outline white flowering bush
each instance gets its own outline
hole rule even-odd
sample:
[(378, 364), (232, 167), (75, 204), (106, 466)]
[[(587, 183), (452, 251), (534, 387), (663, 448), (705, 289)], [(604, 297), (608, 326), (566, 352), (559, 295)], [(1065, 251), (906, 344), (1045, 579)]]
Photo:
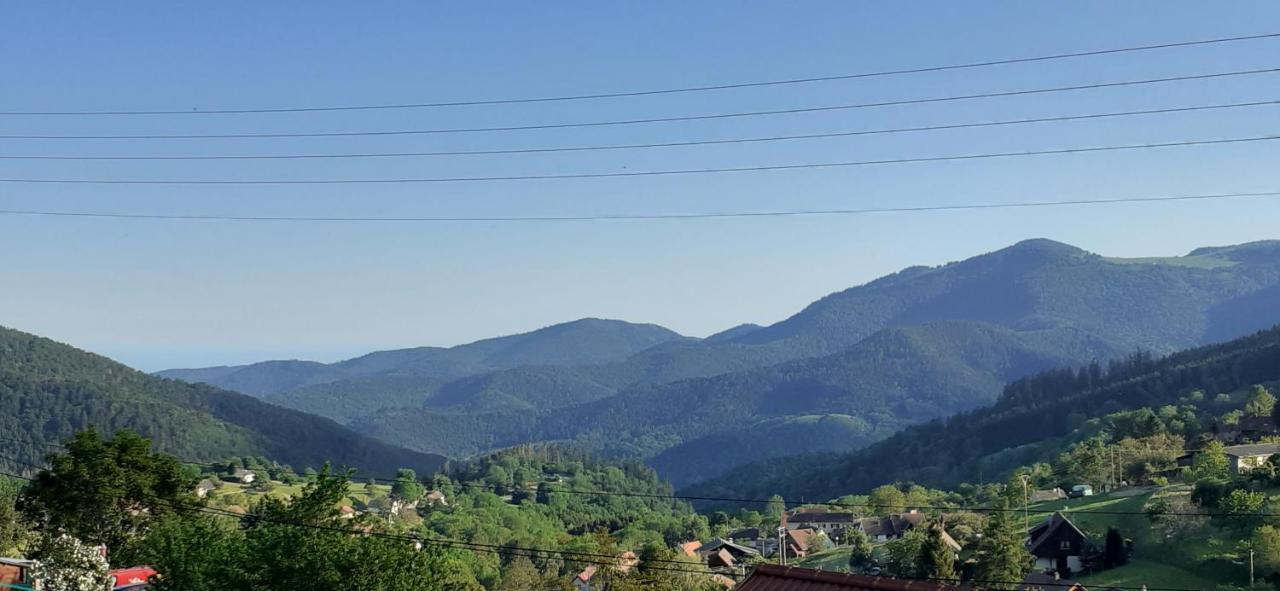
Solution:
[(43, 591), (105, 591), (111, 588), (108, 562), (101, 554), (98, 548), (86, 544), (71, 536), (63, 534), (55, 536), (46, 535), (40, 538), (32, 554), (37, 557), (30, 569), (31, 577), (37, 588)]

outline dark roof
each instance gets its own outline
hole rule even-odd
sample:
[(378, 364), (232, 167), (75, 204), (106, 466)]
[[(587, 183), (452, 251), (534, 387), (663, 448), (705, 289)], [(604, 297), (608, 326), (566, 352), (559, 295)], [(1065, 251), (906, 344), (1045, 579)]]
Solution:
[(908, 530), (922, 523), (926, 516), (922, 513), (907, 513), (878, 518), (865, 518), (858, 521), (859, 528), (869, 536), (874, 537), (878, 535), (884, 535), (888, 537), (897, 537), (902, 535)]
[(1041, 544), (1052, 537), (1055, 533), (1064, 528), (1068, 528), (1083, 540), (1087, 540), (1087, 536), (1059, 512), (1055, 512), (1048, 518), (1029, 532), (1030, 541), (1028, 547), (1032, 555), (1039, 556), (1050, 555), (1043, 550), (1056, 551), (1056, 548), (1044, 549), (1040, 548)]
[(755, 540), (760, 538), (759, 528), (752, 527), (754, 528), (743, 528), (732, 531), (727, 534), (726, 538), (732, 540), (744, 539)]
[(792, 515), (788, 521), (792, 523), (852, 523), (857, 520), (856, 516), (850, 513), (817, 511), (799, 511)]
[(1224, 451), (1228, 455), (1237, 457), (1262, 455), (1280, 453), (1280, 444), (1252, 444), (1250, 445), (1238, 445), (1225, 447)]
[(701, 554), (706, 555), (722, 548), (728, 548), (733, 554), (744, 555), (757, 555), (760, 553), (755, 549), (739, 545), (721, 538), (717, 538), (704, 544), (695, 551)]
[(937, 583), (917, 580), (902, 580), (885, 577), (876, 577), (766, 564), (760, 564), (735, 590), (740, 591), (841, 591), (856, 590), (879, 591), (953, 591), (961, 588)]

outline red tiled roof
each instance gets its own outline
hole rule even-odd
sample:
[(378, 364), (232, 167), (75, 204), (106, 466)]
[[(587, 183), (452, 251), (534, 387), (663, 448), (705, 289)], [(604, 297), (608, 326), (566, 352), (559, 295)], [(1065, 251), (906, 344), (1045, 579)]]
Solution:
[(961, 591), (959, 587), (924, 581), (887, 578), (822, 571), (812, 569), (764, 564), (757, 566), (744, 582), (736, 587), (736, 591), (847, 591), (851, 590), (870, 591)]

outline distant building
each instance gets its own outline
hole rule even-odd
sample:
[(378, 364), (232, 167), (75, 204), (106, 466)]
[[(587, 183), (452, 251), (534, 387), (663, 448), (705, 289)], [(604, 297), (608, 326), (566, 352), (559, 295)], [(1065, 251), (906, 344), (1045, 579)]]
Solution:
[(344, 505), (339, 508), (339, 517), (342, 519), (354, 519), (356, 515), (356, 510), (352, 507), (348, 505)]
[(736, 591), (960, 591), (964, 589), (971, 589), (912, 579), (896, 579), (885, 577), (850, 574), (796, 567), (762, 564), (757, 566), (745, 580), (736, 587)]
[(1073, 524), (1060, 512), (1055, 512), (1041, 524), (1033, 528), (1029, 533), (1028, 551), (1036, 558), (1036, 567), (1044, 572), (1053, 572), (1065, 577), (1080, 569), (1089, 543), (1086, 535)]
[(202, 479), (197, 485), (194, 492), (198, 498), (206, 498), (208, 494), (217, 489), (218, 485), (213, 479)]
[(447, 500), (444, 494), (438, 490), (429, 491), (424, 497), (423, 502), (428, 506), (448, 506)]
[(233, 471), (231, 475), (234, 480), (246, 484), (250, 484), (254, 482), (256, 478), (256, 474), (248, 469), (238, 468)]
[(1280, 452), (1280, 444), (1262, 444), (1240, 445), (1226, 447), (1224, 450), (1229, 459), (1232, 472), (1239, 474), (1248, 472), (1266, 463), (1270, 457)]
[(573, 584), (576, 591), (592, 591), (597, 588), (593, 586), (592, 582), (599, 568), (594, 565), (590, 565), (574, 577)]
[(1048, 502), (1067, 498), (1067, 494), (1060, 488), (1055, 488), (1050, 489), (1036, 490), (1031, 492), (1030, 497), (1030, 501), (1034, 503), (1041, 502)]
[(686, 557), (698, 558), (697, 550), (702, 546), (702, 542), (697, 540), (686, 542), (677, 545), (677, 550)]
[(855, 525), (859, 520), (856, 516), (850, 513), (819, 511), (810, 511), (800, 510), (791, 514), (787, 521), (787, 528), (792, 529), (812, 529), (821, 531), (829, 536), (833, 535)]
[(805, 528), (791, 529), (786, 532), (787, 552), (787, 557), (804, 557), (811, 553), (820, 551), (826, 548), (825, 541), (818, 530)]
[(924, 513), (912, 512), (892, 515), (885, 517), (859, 519), (856, 526), (871, 539), (878, 542), (882, 542), (900, 538), (909, 530), (923, 523), (926, 517)]
[(697, 555), (711, 568), (732, 568), (744, 559), (751, 557), (759, 556), (760, 552), (755, 549), (728, 541), (721, 538), (717, 538), (699, 547), (696, 551)]

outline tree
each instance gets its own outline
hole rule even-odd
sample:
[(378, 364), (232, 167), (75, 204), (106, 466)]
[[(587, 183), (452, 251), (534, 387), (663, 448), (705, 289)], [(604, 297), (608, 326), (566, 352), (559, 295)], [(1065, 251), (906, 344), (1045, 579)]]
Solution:
[(1254, 385), (1252, 391), (1250, 399), (1246, 404), (1244, 408), (1245, 415), (1253, 417), (1257, 417), (1272, 416), (1275, 411), (1276, 403), (1276, 399), (1263, 385)]
[(859, 528), (850, 528), (846, 534), (846, 541), (851, 550), (848, 564), (852, 572), (858, 573), (868, 569), (874, 562), (874, 547), (866, 533)]
[(1249, 531), (1261, 522), (1263, 512), (1266, 507), (1268, 500), (1266, 493), (1236, 488), (1222, 497), (1218, 504), (1219, 509), (1229, 517), (1224, 520), (1228, 527), (1239, 531)]
[(395, 481), (391, 489), (391, 495), (396, 498), (402, 500), (412, 503), (421, 500), (425, 493), (425, 489), (417, 479), (415, 471), (407, 468), (400, 468), (397, 472)]
[(1191, 472), (1194, 478), (1198, 479), (1213, 478), (1224, 478), (1229, 475), (1230, 463), (1225, 451), (1225, 446), (1220, 442), (1215, 440), (1207, 443), (1203, 449), (1195, 455), (1192, 463)]
[(1105, 538), (1103, 556), (1103, 564), (1104, 568), (1115, 568), (1127, 564), (1129, 559), (1127, 546), (1125, 541), (1119, 530), (1114, 527), (1109, 527)]
[(41, 535), (31, 553), (35, 561), (31, 569), (31, 578), (39, 584), (41, 588), (62, 591), (99, 591), (111, 587), (108, 562), (98, 549), (66, 534), (57, 535)]
[(542, 582), (542, 576), (529, 558), (525, 556), (515, 556), (507, 565), (503, 572), (501, 584), (497, 587), (497, 591), (522, 591), (539, 588)]
[(248, 558), (245, 554), (245, 537), (243, 531), (231, 520), (200, 515), (186, 517), (170, 516), (157, 522), (147, 536), (139, 552), (141, 561), (154, 567), (163, 575), (152, 586), (157, 591), (219, 591), (229, 588), (239, 588), (238, 582), (246, 580), (246, 575), (241, 569)]
[(16, 505), (20, 489), (16, 482), (0, 477), (0, 555), (9, 555), (22, 543), (26, 536), (26, 528), (21, 522), (21, 516), (18, 512)]
[(950, 580), (956, 578), (954, 563), (955, 556), (954, 551), (948, 544), (945, 530), (942, 520), (937, 520), (929, 526), (920, 549), (917, 570), (920, 577), (938, 580)]
[(1032, 560), (1023, 543), (1025, 532), (1019, 532), (1014, 508), (1021, 504), (1013, 499), (1017, 490), (1020, 494), (1021, 484), (1009, 483), (1001, 496), (997, 498), (977, 549), (977, 560), (974, 579), (981, 586), (993, 589), (1014, 589), (1018, 585), (1012, 581), (1021, 581), (1030, 569)]
[(893, 540), (885, 544), (887, 555), (886, 566), (892, 574), (902, 577), (922, 577), (919, 560), (927, 535), (923, 528), (914, 528), (907, 531), (901, 538)]
[(167, 514), (186, 513), (198, 506), (199, 501), (192, 492), (195, 481), (185, 473), (175, 457), (151, 452), (150, 441), (131, 431), (121, 430), (112, 439), (104, 440), (93, 429), (76, 434), (66, 445), (67, 451), (49, 456), (50, 468), (41, 471), (22, 493), (18, 506), (39, 531), (56, 534), (64, 533), (94, 545), (105, 545), (112, 556), (129, 562), (128, 548), (144, 534), (151, 520)]
[(868, 505), (872, 512), (879, 515), (884, 515), (901, 512), (905, 509), (906, 503), (906, 495), (899, 489), (895, 486), (889, 485), (882, 485), (872, 490), (869, 495), (868, 500)]
[(1252, 546), (1255, 551), (1259, 567), (1266, 573), (1280, 572), (1280, 528), (1270, 525), (1261, 525), (1254, 533), (1252, 537)]

